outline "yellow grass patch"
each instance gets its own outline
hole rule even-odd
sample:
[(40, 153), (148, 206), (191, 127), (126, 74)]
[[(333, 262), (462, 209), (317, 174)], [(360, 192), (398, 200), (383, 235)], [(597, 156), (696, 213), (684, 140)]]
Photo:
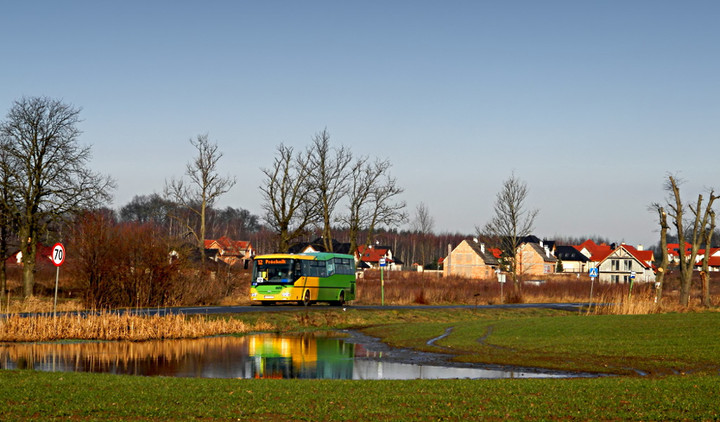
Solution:
[(139, 341), (159, 339), (195, 338), (216, 335), (270, 330), (274, 328), (269, 324), (261, 322), (253, 326), (236, 319), (208, 319), (203, 316), (186, 317), (181, 315), (151, 316), (120, 315), (112, 313), (103, 313), (98, 315), (85, 316), (75, 315), (65, 315), (56, 317), (48, 316), (22, 317), (15, 315), (0, 320), (0, 341), (24, 342), (35, 341), (50, 341), (64, 339), (95, 340), (124, 340)]

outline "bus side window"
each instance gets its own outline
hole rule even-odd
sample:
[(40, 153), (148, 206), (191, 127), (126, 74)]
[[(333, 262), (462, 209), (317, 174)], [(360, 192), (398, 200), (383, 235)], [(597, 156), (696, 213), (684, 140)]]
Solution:
[(315, 264), (314, 268), (316, 272), (315, 276), (320, 277), (325, 277), (327, 276), (327, 272), (326, 263), (321, 261), (315, 261), (314, 264)]
[(335, 266), (334, 259), (331, 259), (325, 262), (327, 262), (326, 268), (327, 276), (332, 276), (335, 272)]
[(302, 262), (300, 261), (296, 261), (294, 265), (293, 274), (293, 280), (296, 280), (300, 278), (303, 274)]

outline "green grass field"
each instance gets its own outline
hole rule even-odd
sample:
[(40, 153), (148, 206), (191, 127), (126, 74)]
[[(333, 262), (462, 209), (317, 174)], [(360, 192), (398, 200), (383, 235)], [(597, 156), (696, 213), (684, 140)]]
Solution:
[[(347, 311), (317, 309), (301, 314), (252, 315), (248, 318), (266, 318), (281, 330), (318, 329), (355, 326), (398, 346), (455, 352), (460, 360), (611, 373), (634, 373), (637, 369), (651, 374), (572, 379), (363, 381), (307, 380), (244, 380), (137, 377), (97, 374), (0, 371), (0, 420), (59, 420), (80, 421), (103, 420), (225, 420), (346, 420), (350, 421), (399, 420), (720, 420), (720, 313), (663, 314), (642, 316), (586, 316), (548, 311)], [(452, 328), (450, 335), (429, 346), (427, 341), (444, 333), (447, 328)]]

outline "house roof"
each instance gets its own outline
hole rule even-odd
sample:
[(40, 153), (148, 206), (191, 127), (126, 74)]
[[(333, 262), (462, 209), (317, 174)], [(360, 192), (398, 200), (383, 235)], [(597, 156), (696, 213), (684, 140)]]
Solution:
[[(708, 262), (709, 267), (720, 267), (720, 256), (710, 256)], [(699, 260), (695, 265), (699, 267), (701, 267), (703, 262), (701, 261), (703, 260)]]
[(206, 239), (204, 242), (205, 249), (217, 249), (221, 251), (221, 255), (238, 256), (244, 256), (248, 250), (252, 248), (250, 241), (236, 241), (224, 236), (214, 240)]
[(654, 261), (654, 252), (651, 250), (639, 250), (631, 245), (627, 245), (623, 244), (626, 250), (629, 252), (639, 260), (649, 264)]
[(587, 250), (590, 255), (590, 261), (595, 262), (599, 262), (603, 260), (613, 252), (613, 248), (607, 244), (603, 243), (599, 245), (590, 239), (589, 239), (579, 245), (575, 246), (577, 250), (582, 252), (583, 249)]
[[(375, 246), (367, 247), (364, 245), (362, 245), (357, 248), (357, 252), (360, 260), (364, 262), (379, 262), (380, 258), (384, 258), (388, 259), (388, 253), (390, 252), (390, 248), (385, 246)], [(398, 263), (396, 260), (392, 260), (392, 262)]]
[(651, 256), (653, 251), (639, 251), (635, 248), (628, 245), (622, 244), (612, 251), (606, 256), (601, 260), (596, 262), (601, 262), (605, 260), (620, 250), (624, 250), (630, 255), (634, 258), (645, 268), (652, 268), (652, 260), (645, 259), (647, 255), (640, 252), (650, 252)]
[[(52, 262), (52, 253), (53, 247), (38, 243), (36, 247), (36, 264), (41, 263)], [(9, 256), (6, 260), (6, 264), (21, 264), (18, 261), (19, 257), (18, 255), (23, 251), (17, 250)]]
[(563, 261), (577, 261), (585, 263), (589, 261), (589, 258), (581, 253), (576, 247), (572, 246), (559, 245), (555, 247), (555, 256), (559, 259)]
[(467, 239), (462, 242), (466, 242), (475, 253), (482, 259), (485, 264), (490, 265), (497, 265), (501, 252), (499, 249), (489, 248), (485, 247), (483, 252), (483, 245), (472, 240), (467, 240)]
[(545, 249), (538, 243), (530, 242), (524, 244), (529, 245), (535, 250), (536, 254), (537, 253), (542, 257), (545, 262), (557, 262), (557, 258), (547, 253)]
[[(310, 242), (305, 242), (297, 243), (293, 245), (289, 248), (289, 253), (300, 253), (305, 251), (309, 247), (318, 252), (327, 252), (325, 249), (323, 239), (322, 237), (319, 237)], [(334, 253), (349, 254), (350, 252), (350, 243), (341, 243), (332, 238), (332, 248)]]

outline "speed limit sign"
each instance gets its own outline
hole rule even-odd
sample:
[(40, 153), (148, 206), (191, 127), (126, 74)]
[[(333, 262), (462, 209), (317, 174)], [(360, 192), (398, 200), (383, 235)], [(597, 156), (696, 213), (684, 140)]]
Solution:
[(52, 251), (51, 260), (55, 266), (60, 267), (63, 263), (65, 259), (65, 251), (64, 247), (61, 243), (57, 243), (53, 246)]

